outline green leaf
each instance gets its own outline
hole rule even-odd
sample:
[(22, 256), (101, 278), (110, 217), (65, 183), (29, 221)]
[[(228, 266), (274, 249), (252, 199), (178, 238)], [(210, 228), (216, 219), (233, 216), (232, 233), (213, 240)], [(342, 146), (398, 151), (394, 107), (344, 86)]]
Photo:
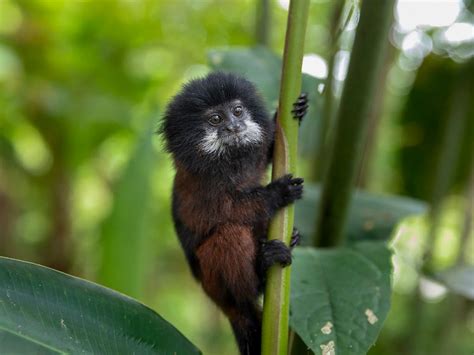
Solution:
[[(268, 107), (271, 111), (275, 111), (278, 105), (278, 101), (280, 86), (280, 80), (282, 68), (282, 58), (265, 47), (233, 47), (230, 49), (214, 49), (208, 52), (208, 58), (210, 65), (213, 70), (220, 70), (227, 71), (242, 75), (256, 84)], [(308, 112), (301, 125), (299, 149), (300, 153), (306, 153), (310, 154), (316, 150), (318, 131), (319, 120), (321, 109), (321, 97), (317, 89), (324, 81), (303, 73), (302, 80), (301, 91), (308, 93), (309, 107)]]
[(4, 350), (8, 355), (23, 354), (48, 355), (58, 354), (58, 352), (42, 345), (34, 342), (19, 335), (14, 334), (6, 331), (0, 330), (0, 348)]
[(336, 355), (350, 355), (365, 354), (374, 343), (381, 329), (390, 307), (391, 253), (382, 242), (360, 242), (349, 248), (327, 249), (317, 249), (308, 247), (295, 249), (292, 274), (290, 316), (290, 325), (310, 349), (317, 354), (332, 354), (329, 350), (334, 347)]
[[(426, 204), (420, 201), (408, 198), (397, 196), (388, 196), (371, 194), (366, 192), (358, 191), (354, 194), (350, 209), (346, 231), (349, 242), (365, 240), (387, 240), (391, 237), (394, 227), (404, 218), (411, 215), (421, 214), (425, 212), (427, 208)], [(311, 242), (311, 239), (314, 234), (315, 222), (320, 195), (320, 187), (315, 185), (305, 184), (304, 198), (296, 204), (296, 219), (295, 224), (298, 228), (304, 237), (303, 242)]]
[(0, 347), (2, 354), (23, 354), (27, 353), (50, 354), (61, 353), (88, 354), (199, 354), (198, 350), (177, 330), (151, 309), (128, 297), (98, 285), (36, 264), (0, 257)]
[(280, 57), (264, 47), (256, 47), (252, 48), (242, 47), (235, 47), (231, 49), (213, 49), (209, 51), (208, 58), (211, 68), (215, 70), (222, 70), (231, 72), (242, 75), (256, 84), (260, 92), (263, 96), (269, 108), (276, 108), (278, 104), (282, 61)]
[(137, 140), (137, 146), (123, 174), (116, 185), (114, 203), (111, 213), (103, 223), (101, 244), (102, 250), (101, 264), (98, 277), (100, 283), (131, 296), (140, 298), (146, 278), (149, 245), (148, 244), (150, 235), (146, 228), (150, 212), (151, 184), (152, 165), (155, 164), (152, 141), (154, 137), (153, 130), (150, 126)]
[(465, 297), (471, 300), (474, 300), (474, 265), (458, 265), (446, 270), (440, 272), (435, 275), (435, 279), (444, 284), (448, 289), (454, 293)]

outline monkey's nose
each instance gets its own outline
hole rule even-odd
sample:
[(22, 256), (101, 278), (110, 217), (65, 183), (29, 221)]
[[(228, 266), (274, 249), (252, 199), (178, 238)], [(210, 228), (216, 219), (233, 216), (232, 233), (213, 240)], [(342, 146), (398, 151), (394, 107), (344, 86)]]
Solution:
[(241, 131), (242, 129), (241, 125), (232, 123), (226, 126), (226, 130), (233, 133), (237, 133)]

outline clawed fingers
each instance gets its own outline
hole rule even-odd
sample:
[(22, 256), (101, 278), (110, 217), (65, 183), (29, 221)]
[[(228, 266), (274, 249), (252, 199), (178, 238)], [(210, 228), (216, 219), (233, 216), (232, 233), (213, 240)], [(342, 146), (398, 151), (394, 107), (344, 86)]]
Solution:
[(300, 244), (301, 238), (301, 236), (297, 228), (293, 228), (292, 236), (291, 239), (290, 244), (290, 248), (292, 248)]
[(293, 178), (295, 179), (291, 179), (291, 184), (294, 185), (300, 185), (304, 183), (304, 179), (302, 178)]
[(295, 119), (299, 119), (298, 120), (300, 124), (303, 117), (304, 117), (307, 111), (308, 107), (309, 107), (308, 102), (307, 94), (305, 93), (301, 93), (297, 100), (293, 105), (293, 110), (291, 111)]
[(268, 240), (263, 243), (262, 248), (262, 255), (266, 268), (276, 264), (280, 264), (282, 266), (286, 266), (291, 264), (291, 251), (282, 241), (278, 240)]

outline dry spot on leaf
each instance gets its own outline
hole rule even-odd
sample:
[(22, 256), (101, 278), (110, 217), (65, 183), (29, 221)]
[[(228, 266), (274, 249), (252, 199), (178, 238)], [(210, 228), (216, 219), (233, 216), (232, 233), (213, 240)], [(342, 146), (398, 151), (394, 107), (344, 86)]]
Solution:
[(319, 345), (322, 351), (322, 355), (334, 355), (336, 354), (335, 349), (335, 345), (334, 341), (331, 341), (326, 344)]
[(331, 333), (332, 331), (333, 324), (332, 323), (328, 321), (321, 329), (321, 331), (322, 333), (327, 335)]
[(375, 225), (374, 221), (370, 220), (366, 220), (363, 226), (363, 228), (364, 230), (369, 231), (373, 229), (374, 229)]
[(368, 322), (373, 325), (374, 324), (378, 321), (378, 319), (377, 317), (371, 309), (366, 309), (365, 312), (365, 314), (367, 317)]

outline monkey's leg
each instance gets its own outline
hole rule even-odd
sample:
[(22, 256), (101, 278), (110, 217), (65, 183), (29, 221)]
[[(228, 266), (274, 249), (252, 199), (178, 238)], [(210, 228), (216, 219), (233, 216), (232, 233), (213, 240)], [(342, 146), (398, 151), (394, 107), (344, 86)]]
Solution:
[(260, 355), (261, 345), (261, 311), (258, 305), (258, 298), (259, 292), (258, 287), (259, 279), (255, 268), (257, 247), (250, 227), (233, 224), (226, 224), (216, 228), (214, 233), (210, 236), (198, 247), (196, 254), (199, 261), (202, 285), (207, 294), (223, 311), (229, 319), (242, 355)]
[(267, 240), (266, 238), (261, 241), (261, 247), (258, 260), (257, 271), (259, 278), (259, 291), (263, 293), (266, 283), (266, 275), (269, 268), (277, 263), (284, 267), (291, 264), (292, 261), (291, 252), (295, 246), (299, 245), (301, 237), (299, 231), (294, 227), (290, 243), (290, 247), (288, 247), (282, 242), (278, 240)]
[(280, 240), (266, 240), (262, 242), (261, 251), (261, 266), (263, 273), (266, 273), (269, 268), (275, 264), (279, 264), (283, 267), (290, 265), (292, 261), (291, 256), (291, 249), (287, 246)]

